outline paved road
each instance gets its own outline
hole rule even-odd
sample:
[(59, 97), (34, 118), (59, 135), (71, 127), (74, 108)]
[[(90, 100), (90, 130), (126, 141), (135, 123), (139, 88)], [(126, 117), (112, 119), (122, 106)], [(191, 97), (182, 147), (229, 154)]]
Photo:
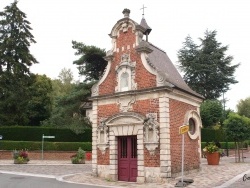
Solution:
[[(61, 181), (65, 181), (79, 183), (85, 183), (95, 185), (100, 187), (111, 186), (116, 188), (120, 187), (133, 188), (155, 188), (153, 187), (162, 188), (173, 188), (177, 180), (173, 178), (168, 180), (168, 182), (156, 183), (146, 183), (138, 184), (140, 183), (117, 182), (113, 182), (106, 179), (91, 176), (91, 164), (87, 164), (75, 165), (71, 164), (70, 161), (38, 161), (32, 160), (26, 165), (14, 165), (12, 160), (0, 160), (0, 173), (13, 173), (17, 175), (23, 174), (36, 176), (41, 177), (46, 177), (52, 179), (56, 179)], [(226, 187), (231, 188), (243, 188), (250, 187), (250, 171), (250, 152), (244, 163), (235, 163), (233, 158), (227, 157), (223, 157), (220, 162), (220, 165), (207, 165), (206, 159), (202, 159), (201, 163), (201, 170), (198, 172), (185, 175), (185, 178), (189, 178), (194, 180), (194, 183), (188, 185), (188, 188), (222, 188)], [(248, 174), (247, 175), (246, 181), (243, 181), (244, 174)], [(1, 179), (0, 182), (1, 185)]]
[(26, 176), (11, 174), (0, 174), (0, 188), (70, 188), (101, 188), (98, 186), (90, 185), (74, 184), (70, 184), (65, 182), (57, 181), (56, 179), (52, 178), (34, 177), (30, 176)]

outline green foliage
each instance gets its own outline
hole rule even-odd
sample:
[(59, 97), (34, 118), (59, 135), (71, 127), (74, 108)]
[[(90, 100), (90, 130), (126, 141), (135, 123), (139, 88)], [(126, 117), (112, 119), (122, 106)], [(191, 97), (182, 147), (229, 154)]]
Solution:
[(178, 52), (179, 65), (180, 69), (184, 72), (184, 79), (193, 90), (202, 95), (207, 99), (216, 99), (220, 97), (223, 92), (229, 91), (229, 85), (237, 83), (233, 75), (235, 71), (239, 64), (230, 66), (230, 64), (234, 57), (225, 55), (228, 48), (227, 46), (221, 46), (221, 43), (217, 42), (216, 37), (217, 31), (206, 31), (204, 38), (200, 38), (201, 44), (197, 45), (195, 44), (190, 36), (186, 37), (183, 47)]
[[(52, 141), (59, 142), (91, 142), (92, 140), (92, 130), (90, 129), (86, 129), (85, 128), (84, 133), (78, 134), (74, 133), (72, 130), (68, 129), (60, 129), (48, 127), (39, 127), (31, 126), (33, 127), (19, 126), (9, 126), (5, 127), (0, 127), (0, 132), (3, 137), (3, 140), (24, 141), (40, 141), (42, 140), (42, 136), (43, 134), (49, 136), (55, 136), (54, 140)], [(27, 147), (22, 147), (25, 148)]]
[(205, 152), (212, 153), (219, 152), (220, 150), (218, 146), (216, 146), (213, 142), (211, 143), (210, 143), (203, 148), (204, 153)]
[(72, 163), (74, 164), (85, 163), (84, 159), (85, 161), (85, 154), (86, 152), (79, 147), (79, 148), (76, 155), (71, 158)]
[(58, 97), (68, 95), (72, 90), (75, 84), (73, 82), (73, 74), (71, 70), (72, 69), (69, 69), (63, 68), (60, 72), (58, 76), (59, 79), (56, 79), (52, 80), (53, 92), (54, 99)]
[[(222, 150), (223, 149), (235, 149), (235, 143), (233, 142), (220, 142)], [(206, 144), (208, 143), (206, 142), (201, 142), (201, 148), (205, 148)]]
[(221, 141), (219, 142), (228, 141), (233, 141), (231, 140), (227, 140), (224, 129), (220, 128), (221, 129), (218, 129), (214, 130), (216, 129), (206, 128), (202, 128), (201, 131), (201, 138), (202, 142)]
[(237, 105), (237, 113), (242, 116), (246, 116), (246, 117), (250, 118), (250, 97), (246, 98), (245, 100), (241, 99), (239, 103)]
[(219, 123), (223, 116), (223, 107), (220, 101), (216, 100), (205, 100), (201, 105), (200, 107), (202, 123), (204, 127), (204, 128), (209, 127), (211, 127), (215, 125), (219, 124)]
[(35, 42), (33, 35), (30, 32), (31, 29), (29, 21), (27, 21), (26, 16), (17, 6), (17, 0), (9, 6), (6, 6), (3, 12), (0, 12), (0, 113), (0, 125), (23, 125), (28, 124), (29, 120), (27, 116), (28, 104), (30, 97), (29, 87), (32, 83), (32, 80), (30, 76), (29, 67), (34, 64), (38, 63), (29, 50), (30, 44)]
[(224, 122), (225, 128), (225, 133), (229, 139), (234, 141), (237, 142), (242, 142), (248, 139), (250, 139), (250, 119), (246, 117), (233, 113), (232, 112)]
[(42, 121), (50, 117), (52, 109), (52, 88), (51, 79), (49, 78), (45, 75), (33, 75), (34, 83), (29, 87), (29, 91), (31, 92), (31, 99), (29, 100), (27, 114), (29, 121), (28, 125), (31, 126), (35, 126), (33, 125), (39, 126), (41, 121)]
[[(92, 151), (92, 143), (90, 142), (44, 142), (44, 151), (73, 151), (78, 150), (79, 146), (80, 147), (85, 151)], [(8, 150), (12, 151), (13, 149), (17, 150), (21, 150), (25, 147), (28, 151), (32, 151), (41, 150), (42, 146), (41, 140), (40, 142), (28, 141), (6, 141), (4, 140), (0, 142), (0, 150)]]
[(74, 85), (74, 86), (71, 92), (67, 95), (61, 96), (55, 99), (55, 105), (50, 118), (42, 122), (42, 125), (58, 128), (68, 128), (72, 130), (77, 133), (80, 133), (84, 131), (84, 129), (92, 127), (91, 126), (90, 121), (85, 117), (86, 115), (86, 111), (82, 106), (83, 103), (89, 99), (86, 99), (90, 96), (91, 90), (93, 83), (81, 83)]
[(74, 64), (78, 65), (79, 74), (85, 76), (85, 81), (93, 81), (100, 80), (98, 79), (102, 76), (105, 69), (107, 65), (107, 61), (103, 58), (106, 54), (105, 50), (94, 46), (88, 46), (80, 42), (72, 41), (72, 48), (76, 50), (75, 55), (80, 55), (81, 57), (77, 60), (73, 62)]

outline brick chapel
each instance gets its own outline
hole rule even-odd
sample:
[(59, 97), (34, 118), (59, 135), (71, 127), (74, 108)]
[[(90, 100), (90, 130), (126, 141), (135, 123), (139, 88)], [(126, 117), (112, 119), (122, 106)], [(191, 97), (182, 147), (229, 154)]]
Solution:
[(105, 72), (98, 82), (92, 87), (92, 95), (90, 99), (92, 102), (91, 122), (92, 120), (92, 170), (94, 175), (116, 181), (149, 182), (157, 182), (162, 181), (166, 178), (175, 176), (181, 172), (181, 145), (182, 137), (179, 133), (179, 127), (183, 125), (189, 125), (189, 132), (185, 134), (185, 157), (184, 169), (188, 171), (200, 168), (201, 146), (201, 134), (200, 130), (202, 125), (199, 110), (203, 97), (192, 90), (185, 82), (165, 52), (149, 42), (148, 38), (151, 30), (143, 16), (140, 25), (130, 18), (130, 9), (123, 9), (124, 17), (118, 21), (113, 27), (109, 35), (112, 42), (112, 48), (107, 53), (105, 58), (108, 62)]

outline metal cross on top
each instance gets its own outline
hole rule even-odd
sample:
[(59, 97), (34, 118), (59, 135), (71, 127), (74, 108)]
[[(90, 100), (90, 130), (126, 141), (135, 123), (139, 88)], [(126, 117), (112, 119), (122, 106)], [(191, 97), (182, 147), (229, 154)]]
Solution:
[(142, 14), (144, 18), (144, 9), (148, 7), (144, 7), (144, 4), (143, 6), (140, 10), (142, 9), (143, 10), (143, 14)]

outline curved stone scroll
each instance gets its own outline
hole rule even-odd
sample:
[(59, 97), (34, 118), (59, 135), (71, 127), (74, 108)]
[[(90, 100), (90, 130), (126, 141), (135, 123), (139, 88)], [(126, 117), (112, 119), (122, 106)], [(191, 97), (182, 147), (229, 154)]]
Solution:
[(144, 124), (143, 131), (144, 129), (144, 144), (147, 149), (150, 153), (152, 155), (156, 154), (155, 153), (155, 151), (159, 144), (159, 126), (156, 120), (157, 114), (153, 113), (149, 113), (151, 114), (147, 114), (143, 124)]
[(97, 128), (97, 146), (102, 152), (102, 154), (104, 154), (107, 147), (108, 149), (109, 145), (109, 127), (103, 122), (101, 122), (99, 126)]

